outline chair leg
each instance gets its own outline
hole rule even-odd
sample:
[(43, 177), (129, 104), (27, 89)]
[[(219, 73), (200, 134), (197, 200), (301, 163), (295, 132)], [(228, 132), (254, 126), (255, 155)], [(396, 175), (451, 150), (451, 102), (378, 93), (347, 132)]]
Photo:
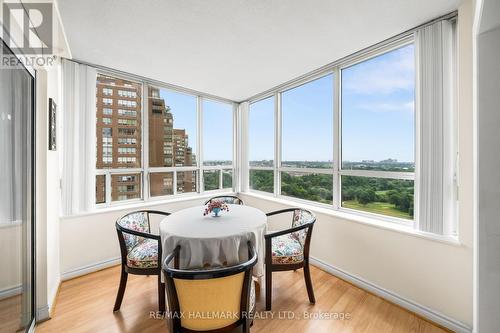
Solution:
[(128, 275), (128, 274), (124, 269), (122, 265), (120, 283), (115, 303), (113, 311), (117, 311), (120, 309), (124, 294), (126, 286)]
[(162, 314), (165, 310), (165, 283), (162, 283), (161, 280), (161, 272), (160, 275), (158, 277), (158, 294), (159, 310)]
[(248, 319), (247, 321), (246, 319), (243, 323), (242, 328), (242, 332), (245, 333), (249, 333), (250, 331), (250, 327)]
[(309, 299), (311, 304), (315, 304), (315, 298), (312, 283), (310, 272), (309, 262), (307, 260), (304, 264), (304, 275), (306, 287)]
[(266, 311), (270, 311), (271, 310), (272, 296), (272, 271), (270, 267), (266, 267), (266, 283), (265, 281), (266, 287)]

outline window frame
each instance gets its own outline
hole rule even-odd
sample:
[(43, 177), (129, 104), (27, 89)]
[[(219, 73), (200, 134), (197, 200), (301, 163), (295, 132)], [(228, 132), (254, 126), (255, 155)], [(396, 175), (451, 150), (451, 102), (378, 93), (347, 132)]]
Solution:
[[(235, 160), (237, 155), (236, 149), (237, 135), (237, 106), (234, 102), (231, 109), (232, 111), (232, 156), (231, 165), (204, 165), (203, 146), (204, 142), (203, 138), (204, 120), (204, 112), (203, 104), (204, 100), (217, 103), (225, 103), (220, 100), (208, 97), (198, 99), (198, 108), (199, 112), (198, 125), (198, 146), (200, 150), (200, 157), (198, 161), (199, 165), (199, 189), (200, 193), (213, 193), (215, 194), (228, 192), (228, 188), (223, 188), (223, 171), (232, 170), (232, 192), (236, 192), (236, 179), (237, 181), (236, 172), (237, 172)], [(210, 171), (213, 170), (219, 171), (219, 188), (214, 190), (205, 190), (204, 181), (204, 170)]]
[[(96, 203), (95, 193), (92, 199), (96, 210), (100, 210), (113, 207), (125, 206), (142, 202), (165, 202), (173, 199), (184, 198), (194, 198), (214, 193), (235, 193), (237, 182), (236, 144), (237, 132), (236, 128), (237, 120), (237, 106), (236, 102), (202, 93), (183, 89), (163, 83), (142, 78), (137, 78), (132, 75), (117, 73), (112, 70), (97, 68), (97, 76), (102, 75), (133, 82), (141, 85), (141, 146), (141, 166), (137, 168), (115, 168), (99, 169), (94, 165), (94, 178), (99, 175), (105, 175), (105, 203)], [(161, 89), (165, 89), (196, 98), (197, 125), (197, 162), (196, 166), (168, 167), (149, 167), (149, 127), (148, 90), (149, 86)], [(221, 166), (203, 166), (202, 138), (203, 124), (203, 115), (202, 104), (205, 99), (232, 106), (232, 164)], [(111, 175), (130, 173), (140, 173), (141, 197), (127, 200), (112, 201), (112, 186)], [(149, 183), (151, 174), (161, 172), (173, 172), (173, 195), (151, 196)], [(197, 192), (177, 193), (177, 172), (197, 171), (196, 182)], [(203, 172), (207, 169), (220, 170), (221, 180), (218, 190), (204, 191), (203, 184)], [(232, 188), (223, 188), (222, 175), (222, 170), (232, 170)], [(93, 113), (96, 117), (96, 108)]]
[[(248, 185), (245, 187), (249, 190), (253, 192), (268, 196), (276, 194), (277, 182), (278, 182), (277, 175), (278, 172), (277, 167), (277, 163), (279, 152), (282, 149), (277, 145), (278, 139), (280, 143), (281, 141), (277, 126), (279, 114), (278, 104), (279, 102), (279, 97), (277, 93), (271, 93), (250, 102), (248, 106), (248, 110), (249, 116), (251, 111), (250, 109), (252, 104), (271, 98), (273, 99), (273, 104), (274, 108), (273, 112), (274, 132), (274, 147), (273, 162), (273, 166), (250, 166), (250, 161), (248, 158), (248, 171), (247, 169), (248, 177)], [(250, 173), (252, 170), (273, 171), (273, 193), (252, 189), (250, 187)], [(248, 123), (250, 121), (248, 116)], [(247, 149), (247, 155), (249, 150)], [(249, 139), (247, 143), (249, 144)]]
[[(341, 60), (334, 64), (311, 75), (307, 75), (277, 88), (270, 92), (249, 100), (248, 112), (250, 113), (251, 105), (274, 95), (275, 107), (274, 125), (275, 131), (275, 158), (273, 167), (258, 167), (250, 166), (250, 160), (246, 165), (248, 177), (248, 183), (244, 185), (249, 192), (261, 195), (334, 210), (345, 213), (384, 221), (412, 227), (416, 227), (417, 214), (411, 220), (402, 218), (394, 217), (342, 207), (341, 202), (341, 176), (351, 176), (409, 180), (414, 181), (414, 208), (417, 213), (419, 195), (417, 181), (419, 172), (418, 168), (419, 162), (419, 150), (418, 143), (420, 130), (418, 121), (419, 117), (419, 109), (416, 102), (414, 111), (415, 123), (415, 132), (414, 157), (415, 167), (414, 172), (401, 172), (366, 170), (342, 170), (342, 82), (342, 69), (347, 68), (408, 45), (416, 43), (413, 32), (406, 35), (380, 45), (372, 49)], [(295, 168), (282, 166), (282, 105), (281, 101), (283, 93), (322, 78), (328, 75), (333, 75), (333, 133), (332, 137), (333, 145), (333, 168)], [(333, 177), (332, 204), (329, 204), (283, 195), (281, 189), (281, 172), (313, 173), (318, 174), (329, 174)], [(250, 188), (250, 170), (274, 170), (274, 192), (272, 193), (256, 190)], [(418, 75), (415, 75), (415, 102), (418, 98)], [(418, 60), (415, 53), (415, 65)]]

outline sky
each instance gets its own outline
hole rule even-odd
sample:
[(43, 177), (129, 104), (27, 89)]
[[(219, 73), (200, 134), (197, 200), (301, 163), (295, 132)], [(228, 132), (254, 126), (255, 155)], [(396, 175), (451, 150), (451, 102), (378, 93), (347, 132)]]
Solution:
[(173, 115), (173, 125), (175, 129), (186, 129), (188, 136), (188, 140), (189, 146), (193, 148), (193, 151), (196, 155), (197, 139), (197, 100), (195, 96), (185, 94), (165, 89), (160, 89), (160, 97), (164, 99), (166, 104), (170, 107)]
[[(380, 160), (392, 158), (402, 162), (414, 162), (414, 98), (415, 92), (414, 45), (408, 45), (352, 66), (342, 70), (342, 157), (343, 161)], [(333, 76), (331, 74), (284, 92), (282, 96), (282, 161), (333, 161)], [(203, 100), (204, 115), (203, 136), (205, 160), (232, 160), (232, 105), (209, 100)], [(251, 104), (250, 108), (249, 123), (249, 156), (251, 161), (268, 160), (274, 159), (274, 97)], [(161, 88), (160, 95), (171, 108), (174, 116), (174, 128), (186, 129), (189, 136), (189, 144), (196, 152), (196, 97)]]
[(415, 92), (414, 45), (409, 45), (347, 68), (342, 71), (342, 152), (344, 161), (379, 160), (390, 158), (403, 162), (414, 162), (414, 145), (415, 125), (414, 98)]
[(233, 106), (230, 104), (213, 101), (205, 99), (204, 98), (202, 107), (203, 109), (203, 157), (204, 161), (218, 161), (222, 160), (227, 161), (231, 161), (233, 156), (233, 150), (232, 146), (233, 142)]
[[(414, 45), (408, 45), (347, 68), (342, 70), (342, 160), (347, 161), (373, 160), (378, 161), (391, 158), (404, 162), (414, 162), (414, 84), (415, 80), (414, 57)], [(333, 75), (329, 75), (282, 93), (282, 161), (328, 161), (333, 159)], [(274, 149), (274, 110), (273, 99), (269, 98), (250, 105), (249, 129), (250, 161), (273, 159)]]
[[(204, 161), (223, 160), (232, 160), (232, 150), (233, 132), (232, 128), (233, 124), (233, 115), (232, 105), (209, 100), (203, 100), (203, 120), (204, 124), (203, 129)], [(186, 129), (189, 136), (189, 146), (193, 148), (193, 152), (196, 152), (197, 141), (196, 137), (197, 133), (197, 105), (196, 97), (191, 95), (181, 93), (165, 89), (160, 89), (160, 97), (165, 100), (166, 105), (170, 106), (173, 117), (173, 124), (175, 129)]]

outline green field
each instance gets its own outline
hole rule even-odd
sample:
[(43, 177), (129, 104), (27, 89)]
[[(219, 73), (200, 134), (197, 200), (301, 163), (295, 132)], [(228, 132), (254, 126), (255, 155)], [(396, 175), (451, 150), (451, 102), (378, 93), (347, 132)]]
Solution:
[(407, 213), (399, 210), (392, 204), (384, 202), (372, 202), (365, 205), (360, 204), (357, 200), (350, 200), (348, 201), (343, 201), (342, 204), (343, 207), (353, 209), (364, 211), (377, 214), (381, 214), (394, 217), (408, 219), (414, 219)]

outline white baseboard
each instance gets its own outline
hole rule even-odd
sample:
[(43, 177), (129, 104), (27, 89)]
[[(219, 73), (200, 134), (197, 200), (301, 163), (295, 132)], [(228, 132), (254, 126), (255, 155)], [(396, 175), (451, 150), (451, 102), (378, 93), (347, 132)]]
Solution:
[(18, 295), (20, 295), (22, 292), (22, 287), (21, 285), (17, 285), (17, 286), (10, 287), (2, 290), (0, 290), (0, 300), (3, 299)]
[(97, 271), (110, 267), (117, 265), (121, 263), (121, 258), (114, 258), (84, 266), (69, 270), (70, 271), (63, 272), (61, 276), (61, 280), (63, 281), (77, 277)]
[(44, 306), (37, 308), (36, 315), (36, 321), (38, 322), (46, 320), (50, 318), (49, 307), (48, 305), (44, 305)]
[(317, 258), (310, 257), (310, 263), (325, 271), (357, 286), (376, 295), (400, 306), (431, 321), (458, 333), (472, 333), (472, 328), (465, 324), (427, 307), (405, 298), (395, 293), (374, 284), (361, 278), (337, 268)]

